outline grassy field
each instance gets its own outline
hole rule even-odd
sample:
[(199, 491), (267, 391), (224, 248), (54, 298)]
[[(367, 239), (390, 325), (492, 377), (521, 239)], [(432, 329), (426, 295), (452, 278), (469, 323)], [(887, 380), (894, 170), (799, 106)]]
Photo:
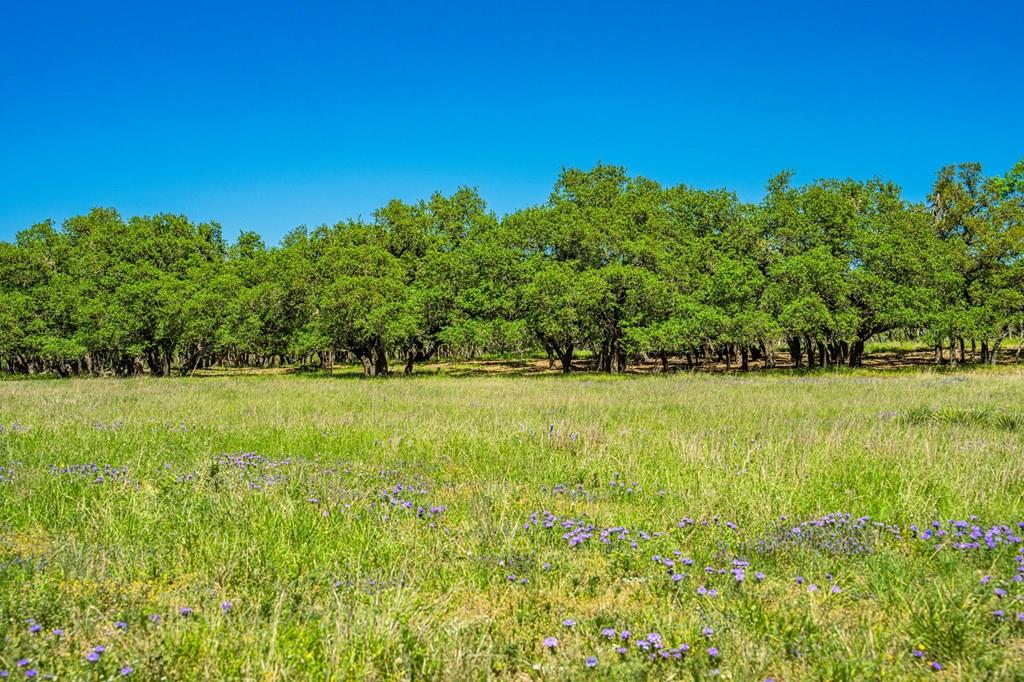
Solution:
[(1020, 522), (1024, 520), (1024, 369), (1000, 368), (986, 371), (598, 377), (422, 377), (379, 380), (293, 376), (0, 382), (0, 669), (21, 680), (31, 671), (61, 679), (211, 679), (612, 678), (778, 680), (946, 677), (967, 680), (1024, 678), (1024, 612)]

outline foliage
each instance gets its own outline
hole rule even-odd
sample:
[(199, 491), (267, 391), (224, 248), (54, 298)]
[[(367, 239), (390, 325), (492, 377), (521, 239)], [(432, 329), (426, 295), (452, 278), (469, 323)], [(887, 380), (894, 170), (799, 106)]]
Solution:
[(0, 246), (0, 364), (11, 373), (185, 374), (210, 365), (263, 366), (295, 363), (332, 369), (336, 360), (357, 359), (367, 375), (387, 374), (390, 361), (403, 360), (405, 372), (438, 355), (468, 357), (542, 349), (568, 373), (582, 350), (602, 372), (622, 372), (630, 361), (682, 357), (691, 365), (715, 360), (748, 368), (751, 358), (772, 365), (776, 347), (784, 343), (795, 366), (858, 366), (869, 339), (895, 335), (924, 341), (956, 363), (980, 344), (980, 361), (994, 362), (1005, 339), (1024, 330), (1024, 166), (1023, 161), (1002, 176), (984, 176), (978, 163), (942, 168), (926, 205), (909, 202), (891, 182), (826, 179), (795, 187), (789, 172), (770, 179), (763, 201), (748, 205), (730, 191), (663, 186), (611, 165), (562, 170), (547, 202), (498, 218), (470, 187), (414, 203), (393, 200), (370, 219), (293, 230), (277, 247), (269, 247), (254, 233), (243, 233), (229, 246), (216, 223), (194, 223), (178, 214), (123, 218), (112, 209), (97, 209), (56, 226), (50, 221), (30, 227)]

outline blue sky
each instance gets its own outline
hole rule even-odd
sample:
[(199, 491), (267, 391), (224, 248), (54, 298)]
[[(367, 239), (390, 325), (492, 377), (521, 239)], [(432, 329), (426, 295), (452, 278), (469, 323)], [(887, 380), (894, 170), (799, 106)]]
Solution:
[(824, 176), (886, 177), (902, 184), (910, 198), (923, 198), (936, 170), (945, 163), (979, 160), (996, 173), (1024, 156), (1024, 2), (714, 2), (618, 3), (592, 2), (397, 2), (6, 3), (0, 14), (0, 240), (47, 216), (59, 221), (95, 206), (114, 206), (127, 215), (168, 211), (221, 222), (229, 238), (251, 228), (275, 243), (289, 228), (369, 215), (392, 196), (412, 200), (465, 184), (476, 186), (499, 214), (545, 200), (559, 168), (611, 161), (664, 183), (733, 188), (745, 199), (757, 199), (768, 176), (791, 167), (801, 182)]

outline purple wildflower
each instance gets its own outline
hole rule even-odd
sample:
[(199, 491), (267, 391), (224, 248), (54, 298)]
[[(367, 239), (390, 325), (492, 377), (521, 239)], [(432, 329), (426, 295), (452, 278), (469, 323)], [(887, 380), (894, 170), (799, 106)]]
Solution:
[(563, 621), (563, 626), (570, 628), (574, 627), (576, 625), (576, 621), (574, 619), (568, 618), (564, 620)]
[(549, 637), (544, 638), (543, 642), (543, 646), (548, 649), (555, 649), (559, 644), (557, 637)]
[(707, 653), (710, 657), (715, 658), (719, 656), (719, 651), (716, 647), (712, 646), (707, 649)]
[(585, 660), (585, 665), (589, 668), (595, 668), (598, 664), (598, 660), (596, 656), (588, 656)]

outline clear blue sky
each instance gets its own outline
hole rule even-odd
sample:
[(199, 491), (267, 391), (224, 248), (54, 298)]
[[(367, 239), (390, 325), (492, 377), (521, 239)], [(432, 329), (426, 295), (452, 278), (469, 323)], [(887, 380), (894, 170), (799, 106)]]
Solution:
[(464, 184), (476, 186), (498, 213), (545, 200), (560, 166), (612, 162), (665, 183), (734, 188), (745, 199), (758, 199), (766, 178), (786, 167), (807, 181), (824, 176), (884, 176), (899, 182), (913, 199), (923, 197), (937, 169), (945, 163), (976, 160), (1000, 172), (1024, 155), (1024, 2), (934, 1), (625, 3), (589, 2), (209, 2), (54, 3), (6, 2), (0, 15), (0, 240), (48, 216), (59, 221), (97, 205), (118, 207), (126, 215), (167, 211), (221, 221), (228, 237), (252, 228), (274, 243), (287, 229), (368, 214), (392, 196), (411, 200)]

